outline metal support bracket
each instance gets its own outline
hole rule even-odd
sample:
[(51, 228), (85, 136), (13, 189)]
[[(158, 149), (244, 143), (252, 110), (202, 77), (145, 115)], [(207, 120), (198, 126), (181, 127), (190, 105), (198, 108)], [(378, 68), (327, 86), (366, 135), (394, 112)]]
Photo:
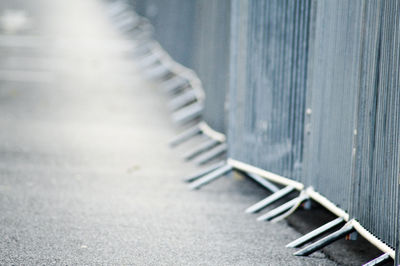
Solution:
[(177, 110), (194, 102), (197, 98), (197, 96), (194, 90), (192, 89), (193, 90), (188, 90), (184, 92), (177, 96), (168, 103), (168, 106), (169, 110), (173, 111)]
[(248, 213), (255, 213), (259, 211), (269, 205), (287, 195), (296, 189), (292, 186), (286, 186), (286, 187), (276, 192), (262, 200), (251, 206), (247, 208), (245, 212)]
[(202, 113), (203, 109), (203, 105), (200, 102), (196, 102), (192, 104), (177, 111), (172, 114), (172, 118), (175, 123), (180, 124), (185, 124), (199, 117)]
[(196, 159), (195, 163), (198, 165), (202, 165), (208, 162), (227, 151), (227, 145), (226, 143), (222, 143), (209, 150), (208, 152), (204, 153)]
[(312, 240), (330, 230), (342, 223), (344, 222), (344, 218), (340, 217), (339, 217), (323, 225), (312, 231), (293, 241), (286, 245), (286, 247), (296, 248)]
[(177, 90), (186, 86), (190, 83), (189, 82), (187, 79), (185, 79), (178, 75), (175, 76), (161, 83), (161, 87), (162, 87), (164, 92), (168, 94), (172, 94), (176, 92)]
[(186, 182), (191, 182), (213, 171), (225, 165), (226, 163), (225, 161), (221, 161), (208, 167), (197, 173), (183, 179)]
[(151, 52), (153, 53), (147, 54), (137, 62), (137, 66), (142, 69), (148, 68), (156, 63), (160, 60), (160, 55), (157, 51), (153, 52), (155, 51)]
[(187, 141), (193, 137), (197, 135), (201, 134), (201, 130), (199, 126), (197, 125), (194, 126), (186, 130), (178, 135), (169, 142), (170, 147), (174, 147)]
[(276, 185), (269, 181), (267, 179), (260, 176), (256, 174), (248, 172), (244, 172), (245, 174), (256, 182), (264, 187), (273, 193), (277, 192), (280, 190)]
[(313, 243), (294, 253), (294, 255), (299, 256), (307, 256), (318, 250), (319, 250), (341, 238), (354, 231), (355, 229), (352, 222), (353, 220), (348, 221), (343, 227), (338, 230), (319, 240), (314, 243)]
[(184, 154), (183, 158), (187, 161), (188, 161), (194, 158), (200, 154), (212, 148), (218, 144), (219, 143), (220, 143), (219, 141), (212, 139), (208, 139), (208, 140), (203, 143), (202, 143), (196, 147), (192, 150)]
[(380, 256), (362, 265), (365, 266), (370, 266), (381, 265), (381, 264), (386, 262), (392, 259), (393, 258), (391, 258), (389, 253), (385, 253)]
[(189, 187), (192, 190), (198, 189), (203, 186), (209, 183), (226, 174), (233, 170), (233, 167), (230, 165), (226, 164), (223, 166), (218, 168), (199, 179), (193, 182)]
[[(292, 213), (299, 207), (301, 203), (309, 198), (307, 194), (303, 191), (302, 191), (299, 196), (283, 204), (276, 208), (257, 218), (258, 221), (262, 221), (274, 219), (275, 217), (274, 221), (277, 221), (282, 219), (286, 217)], [(281, 214), (283, 213), (284, 214), (278, 217), (277, 216)]]
[(153, 66), (149, 69), (144, 72), (144, 75), (146, 79), (153, 80), (157, 80), (161, 79), (167, 75), (169, 73), (170, 73), (169, 67), (168, 67), (163, 64), (160, 64), (153, 67)]

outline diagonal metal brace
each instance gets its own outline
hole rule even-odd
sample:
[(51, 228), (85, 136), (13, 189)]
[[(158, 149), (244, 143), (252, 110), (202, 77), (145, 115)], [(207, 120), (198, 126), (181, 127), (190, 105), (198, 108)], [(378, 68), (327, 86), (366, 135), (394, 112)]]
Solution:
[(169, 67), (163, 64), (155, 64), (157, 65), (152, 65), (151, 68), (145, 70), (144, 73), (144, 77), (147, 79), (152, 80), (156, 80), (161, 79), (168, 74), (171, 73)]
[(347, 222), (343, 227), (338, 230), (319, 240), (294, 253), (294, 255), (299, 256), (307, 256), (318, 250), (319, 250), (330, 244), (352, 232), (355, 230), (353, 224), (353, 220)]
[(184, 124), (189, 122), (201, 116), (203, 109), (203, 105), (200, 103), (196, 102), (183, 108), (173, 113), (172, 116), (173, 121), (178, 124)]
[(197, 99), (197, 96), (194, 90), (188, 90), (177, 96), (168, 103), (168, 109), (172, 111), (178, 110), (179, 109), (193, 102)]
[(297, 239), (286, 245), (286, 247), (296, 248), (310, 241), (323, 234), (329, 230), (335, 227), (344, 222), (344, 218), (340, 217), (337, 218), (321, 226), (316, 229)]
[(208, 162), (227, 151), (227, 145), (226, 143), (222, 143), (214, 147), (210, 150), (208, 152), (204, 153), (196, 159), (195, 163), (198, 165), (202, 165)]
[(198, 189), (203, 186), (209, 183), (226, 174), (231, 171), (232, 171), (233, 167), (231, 165), (227, 164), (223, 166), (206, 175), (192, 183), (189, 187), (192, 190)]
[(286, 186), (286, 187), (276, 192), (262, 200), (253, 205), (246, 209), (245, 213), (255, 213), (259, 211), (269, 205), (287, 195), (293, 191), (295, 190), (295, 188), (291, 186)]
[(201, 134), (202, 131), (201, 130), (198, 124), (186, 130), (180, 134), (178, 135), (169, 142), (170, 147), (174, 147), (185, 142), (195, 136)]
[(218, 144), (220, 142), (214, 139), (208, 139), (208, 140), (203, 143), (202, 143), (196, 147), (192, 150), (188, 152), (183, 156), (186, 161), (190, 160), (194, 158), (200, 154), (212, 148)]
[(269, 181), (267, 179), (260, 176), (259, 175), (248, 172), (245, 172), (245, 174), (256, 182), (264, 187), (273, 193), (277, 192), (280, 190), (276, 185)]
[(177, 75), (161, 83), (161, 87), (162, 87), (164, 92), (170, 94), (175, 93), (177, 90), (186, 86), (190, 83), (189, 82), (187, 79), (183, 78), (180, 76)]
[(185, 178), (184, 179), (185, 182), (191, 182), (203, 176), (204, 176), (209, 173), (225, 165), (227, 163), (224, 161), (220, 161), (222, 162), (219, 162), (210, 166), (195, 174)]
[(380, 256), (370, 261), (365, 264), (362, 265), (365, 266), (370, 266), (381, 265), (381, 264), (386, 262), (391, 259), (390, 255), (389, 253), (385, 253)]
[[(306, 194), (302, 192), (299, 196), (285, 203), (261, 216), (256, 219), (260, 221), (270, 220), (279, 215), (287, 211), (289, 215), (290, 214), (304, 201), (309, 198)], [(288, 215), (285, 215), (286, 213), (282, 216), (286, 217)]]

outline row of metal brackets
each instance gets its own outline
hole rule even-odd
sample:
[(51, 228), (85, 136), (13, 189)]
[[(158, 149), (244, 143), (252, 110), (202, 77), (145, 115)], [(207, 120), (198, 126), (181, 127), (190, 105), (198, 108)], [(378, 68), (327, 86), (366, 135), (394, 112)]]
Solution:
[[(204, 92), (200, 81), (193, 71), (175, 62), (162, 48), (158, 43), (151, 38), (151, 33), (143, 34), (143, 31), (150, 31), (151, 26), (142, 26), (150, 23), (135, 13), (122, 1), (115, 1), (109, 9), (109, 15), (113, 18), (114, 24), (118, 27), (121, 32), (129, 33), (135, 36), (134, 40), (136, 44), (133, 55), (137, 65), (147, 79), (158, 82), (163, 92), (173, 98), (168, 102), (168, 107), (172, 114), (172, 121), (178, 125), (196, 124), (185, 131), (170, 142), (170, 146), (174, 147), (195, 136), (202, 135), (206, 138), (202, 143), (183, 155), (184, 160), (189, 161), (193, 160), (198, 165), (203, 165), (226, 153), (227, 147), (224, 135), (214, 131), (201, 121), (201, 117), (204, 107)], [(129, 16), (134, 16), (134, 19), (128, 19)]]

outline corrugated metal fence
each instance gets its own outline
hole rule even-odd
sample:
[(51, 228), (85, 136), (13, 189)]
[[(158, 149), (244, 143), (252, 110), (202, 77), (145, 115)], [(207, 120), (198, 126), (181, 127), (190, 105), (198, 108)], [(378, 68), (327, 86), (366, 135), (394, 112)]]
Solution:
[(224, 133), (226, 128), (225, 109), (225, 98), (228, 84), (230, 27), (230, 0), (224, 0), (219, 1), (209, 0), (195, 0), (191, 1), (179, 0), (166, 1), (164, 0), (134, 0), (133, 2), (139, 14), (143, 15), (150, 19), (155, 29), (155, 37), (166, 51), (171, 55), (173, 59), (187, 67), (194, 69), (201, 80), (203, 89), (205, 90), (206, 96), (204, 103), (203, 119), (207, 122), (210, 127), (219, 132)]
[(290, 178), (300, 181), (303, 161), (303, 128), (306, 88), (310, 1), (287, 1), (275, 0), (273, 1), (233, 1), (232, 20), (232, 58), (229, 103), (230, 104), (228, 142), (228, 153), (231, 158), (275, 173)]
[(298, 190), (311, 191), (308, 196), (326, 207), (339, 208), (335, 213), (347, 221), (354, 221), (351, 229), (357, 231), (393, 258), (393, 249), (399, 246), (400, 168), (400, 2), (396, 0), (338, 0), (326, 1), (262, 0), (258, 1), (236, 0), (229, 1), (197, 0), (134, 0), (137, 11), (150, 19), (155, 29), (155, 36), (175, 60), (195, 70), (202, 82), (206, 93), (204, 116), (207, 123), (220, 132), (227, 132), (229, 161), (233, 161), (232, 167), (249, 172), (255, 169), (261, 169), (257, 173), (275, 181), (282, 177), (282, 185), (294, 180)]

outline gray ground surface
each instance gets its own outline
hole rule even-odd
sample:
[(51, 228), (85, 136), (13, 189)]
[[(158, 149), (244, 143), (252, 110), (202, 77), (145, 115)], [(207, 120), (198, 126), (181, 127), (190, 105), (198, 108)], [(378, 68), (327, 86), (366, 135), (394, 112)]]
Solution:
[(165, 143), (178, 132), (171, 123), (165, 105), (165, 98), (155, 86), (141, 79), (129, 55), (129, 43), (120, 38), (108, 23), (100, 2), (93, 0), (58, 0), (19, 1), (9, 0), (0, 2), (0, 10), (26, 8), (30, 26), (21, 31), (3, 28), (0, 39), (0, 264), (28, 265), (42, 264), (180, 265), (335, 265), (320, 252), (308, 258), (299, 258), (291, 255), (293, 251), (283, 246), (300, 235), (284, 222), (276, 224), (256, 222), (255, 216), (243, 214), (245, 208), (267, 195), (265, 191), (245, 179), (224, 178), (197, 192), (189, 191), (181, 178), (197, 170), (192, 165), (183, 163), (179, 151), (169, 149)]

